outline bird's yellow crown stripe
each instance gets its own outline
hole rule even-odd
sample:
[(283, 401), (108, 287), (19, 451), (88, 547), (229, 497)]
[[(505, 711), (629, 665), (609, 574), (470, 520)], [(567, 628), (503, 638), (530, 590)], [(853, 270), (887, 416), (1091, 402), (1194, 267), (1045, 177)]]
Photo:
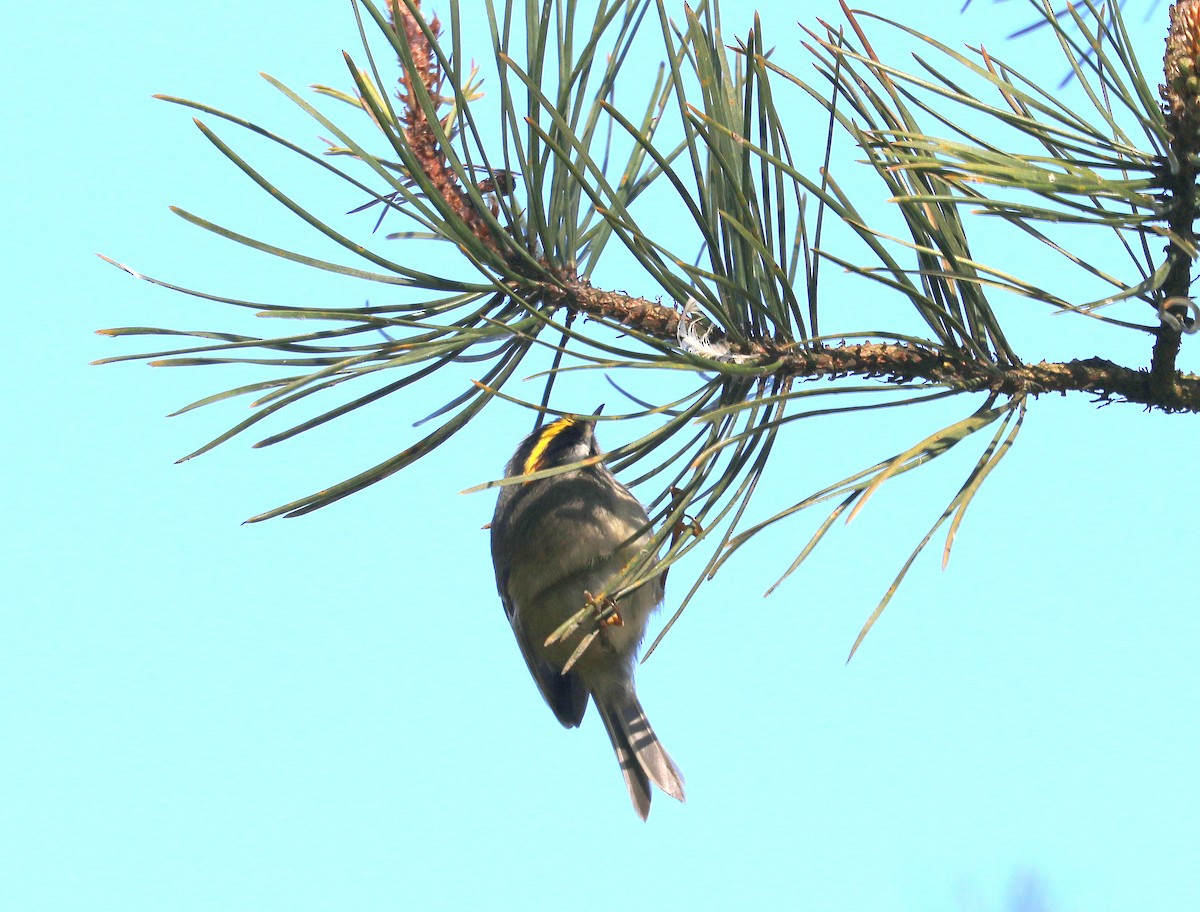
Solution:
[(541, 433), (525, 461), (523, 467), (523, 474), (530, 474), (542, 468), (541, 461), (552, 441), (575, 422), (574, 418), (568, 416), (559, 419), (543, 428)]

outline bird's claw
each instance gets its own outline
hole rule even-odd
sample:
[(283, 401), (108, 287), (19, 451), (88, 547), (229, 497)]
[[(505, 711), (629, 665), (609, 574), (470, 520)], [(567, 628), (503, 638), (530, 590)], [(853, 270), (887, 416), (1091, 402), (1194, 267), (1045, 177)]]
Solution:
[(548, 647), (562, 642), (572, 636), (590, 617), (595, 627), (585, 635), (564, 665), (561, 674), (567, 674), (606, 626), (623, 626), (624, 622), (615, 600), (607, 595), (593, 596), (590, 592), (584, 591), (586, 605), (573, 615), (550, 635), (544, 643)]

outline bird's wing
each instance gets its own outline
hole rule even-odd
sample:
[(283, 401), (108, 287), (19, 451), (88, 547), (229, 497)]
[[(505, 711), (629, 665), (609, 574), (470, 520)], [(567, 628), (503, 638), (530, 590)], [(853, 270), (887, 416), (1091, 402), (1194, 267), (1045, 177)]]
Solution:
[(531, 674), (544, 698), (563, 727), (576, 727), (580, 725), (586, 709), (589, 693), (582, 680), (576, 672), (562, 674), (540, 655), (519, 622), (512, 602), (502, 587), (501, 596), (505, 611), (513, 630), (519, 647)]

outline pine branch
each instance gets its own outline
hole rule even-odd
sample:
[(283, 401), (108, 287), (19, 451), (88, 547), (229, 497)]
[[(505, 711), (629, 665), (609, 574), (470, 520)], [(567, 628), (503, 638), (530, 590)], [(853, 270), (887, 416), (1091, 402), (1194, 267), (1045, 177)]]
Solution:
[[(1167, 274), (1162, 289), (1163, 301), (1187, 300), (1192, 280), (1192, 258), (1187, 251), (1196, 247), (1195, 222), (1199, 211), (1196, 197), (1197, 155), (1200, 151), (1200, 94), (1197, 90), (1197, 71), (1200, 66), (1200, 1), (1185, 0), (1169, 8), (1170, 25), (1164, 62), (1165, 84), (1160, 87), (1171, 151), (1169, 169), (1165, 179), (1167, 196), (1171, 201), (1168, 225), (1171, 236), (1179, 240), (1168, 248)], [(1150, 371), (1150, 386), (1158, 400), (1171, 404), (1186, 397), (1186, 391), (1181, 388), (1175, 366), (1181, 343), (1183, 322), (1177, 317), (1173, 320), (1163, 320), (1157, 330)]]
[[(1174, 371), (1165, 387), (1154, 384), (1151, 372), (1130, 368), (1096, 357), (1061, 363), (1049, 362), (1012, 366), (990, 365), (971, 358), (917, 345), (874, 343), (834, 346), (822, 344), (806, 347), (796, 344), (781, 345), (767, 338), (740, 345), (724, 343), (730, 355), (742, 356), (738, 366), (752, 371), (753, 376), (809, 380), (855, 377), (884, 380), (889, 384), (929, 383), (962, 392), (989, 392), (1012, 397), (1050, 393), (1086, 393), (1101, 401), (1124, 401), (1170, 412), (1200, 412), (1200, 376)], [(598, 289), (583, 280), (567, 281), (545, 291), (568, 310), (609, 320), (672, 344), (678, 341), (680, 311), (646, 299)]]
[[(304, 515), (394, 475), (451, 441), (497, 398), (545, 414), (579, 410), (554, 384), (564, 371), (633, 369), (673, 372), (672, 396), (622, 390), (633, 409), (605, 420), (644, 419), (604, 460), (659, 492), (645, 499), (657, 533), (625, 590), (656, 576), (706, 542), (715, 543), (675, 616), (735, 552), (763, 529), (829, 500), (834, 508), (782, 575), (796, 571), (841, 515), (855, 516), (881, 485), (993, 430), (969, 474), (904, 565), (862, 631), (870, 628), (936, 530), (947, 525), (946, 556), (975, 493), (1013, 446), (1032, 397), (1082, 392), (1101, 404), (1122, 400), (1165, 412), (1200, 412), (1200, 379), (1175, 365), (1183, 336), (1199, 329), (1200, 306), (1190, 299), (1200, 115), (1200, 0), (1175, 5), (1163, 107), (1146, 80), (1118, 13), (1106, 18), (1093, 0), (1042, 13), (1081, 90), (1075, 108), (981, 47), (961, 52), (899, 22), (842, 6), (848, 25), (806, 28), (817, 79), (811, 83), (783, 67), (758, 21), (734, 43), (722, 37), (716, 0), (701, 0), (675, 21), (665, 0), (600, 0), (591, 21), (572, 0), (485, 1), (498, 85), (500, 136), (477, 121), (478, 69), (464, 67), (458, 5), (450, 0), (449, 43), (418, 0), (357, 1), (399, 63), (399, 77), (384, 77), (363, 30), (364, 69), (346, 57), (355, 90), (316, 89), (370, 117), (382, 154), (276, 80), (267, 79), (331, 135), (323, 157), (242, 118), (184, 99), (168, 99), (278, 144), (344, 182), (359, 201), (417, 225), (397, 235), (403, 255), (385, 255), (308, 209), (198, 120), (204, 136), (258, 187), (361, 264), (348, 265), (260, 241), (187, 212), (188, 221), (249, 248), (304, 266), (379, 283), (385, 302), (360, 306), (263, 304), (143, 280), (273, 320), (318, 321), (320, 328), (270, 335), (135, 326), (104, 331), (106, 335), (185, 337), (183, 346), (104, 360), (144, 359), (157, 366), (253, 364), (287, 368), (288, 376), (234, 386), (179, 411), (249, 396), (253, 413), (190, 455), (207, 452), (294, 404), (312, 406), (329, 390), (359, 390), (254, 444), (271, 446), (411, 387), (440, 397), (417, 408), (438, 426), (374, 466), (251, 519)], [(920, 416), (919, 405), (964, 394), (970, 410), (875, 464), (756, 518), (749, 509), (779, 434), (799, 421), (899, 407)], [(1093, 358), (1028, 364), (1007, 340), (1005, 303), (1018, 298), (1155, 339), (1148, 370)], [(974, 248), (967, 212), (993, 218), (1058, 259), (1057, 292), (1035, 276), (1015, 275)], [(617, 77), (656, 12), (662, 62), (638, 117), (626, 98), (615, 104)], [(794, 86), (828, 115), (823, 161), (796, 161), (789, 141), (811, 125), (786, 123), (775, 95)], [(858, 326), (823, 260), (895, 303), (884, 327)], [(595, 270), (613, 239), (623, 245), (651, 299), (593, 283)], [(841, 174), (866, 166), (895, 216), (888, 231), (851, 197)], [(893, 29), (917, 43), (909, 72), (876, 56), (866, 25)], [(417, 241), (445, 241), (460, 256), (444, 275), (418, 254)], [(641, 210), (672, 213), (672, 230), (655, 238), (638, 223)], [(1088, 230), (1114, 238), (1124, 263), (1077, 239)], [(545, 386), (530, 399), (512, 396), (513, 382), (532, 371)], [(1077, 289), (1100, 283), (1100, 297), (1080, 302)], [(395, 289), (429, 293), (396, 300)], [(470, 490), (515, 483), (497, 478)]]

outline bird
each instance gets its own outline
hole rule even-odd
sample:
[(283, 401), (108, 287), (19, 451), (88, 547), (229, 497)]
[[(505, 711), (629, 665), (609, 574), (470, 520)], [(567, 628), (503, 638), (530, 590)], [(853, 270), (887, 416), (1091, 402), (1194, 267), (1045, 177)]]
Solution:
[[(522, 655), (545, 701), (564, 728), (579, 727), (590, 699), (594, 703), (615, 752), (636, 813), (646, 821), (651, 805), (651, 784), (677, 800), (684, 801), (684, 777), (655, 734), (637, 697), (633, 666), (651, 614), (664, 599), (664, 572), (601, 609), (595, 599), (650, 544), (652, 533), (646, 509), (598, 458), (586, 465), (557, 474), (501, 487), (490, 531), (496, 586)], [(507, 478), (519, 477), (601, 456), (595, 436), (595, 418), (568, 414), (535, 430), (521, 441), (505, 470)], [(554, 637), (563, 625), (590, 605), (596, 608), (594, 638), (578, 657), (579, 637)]]

